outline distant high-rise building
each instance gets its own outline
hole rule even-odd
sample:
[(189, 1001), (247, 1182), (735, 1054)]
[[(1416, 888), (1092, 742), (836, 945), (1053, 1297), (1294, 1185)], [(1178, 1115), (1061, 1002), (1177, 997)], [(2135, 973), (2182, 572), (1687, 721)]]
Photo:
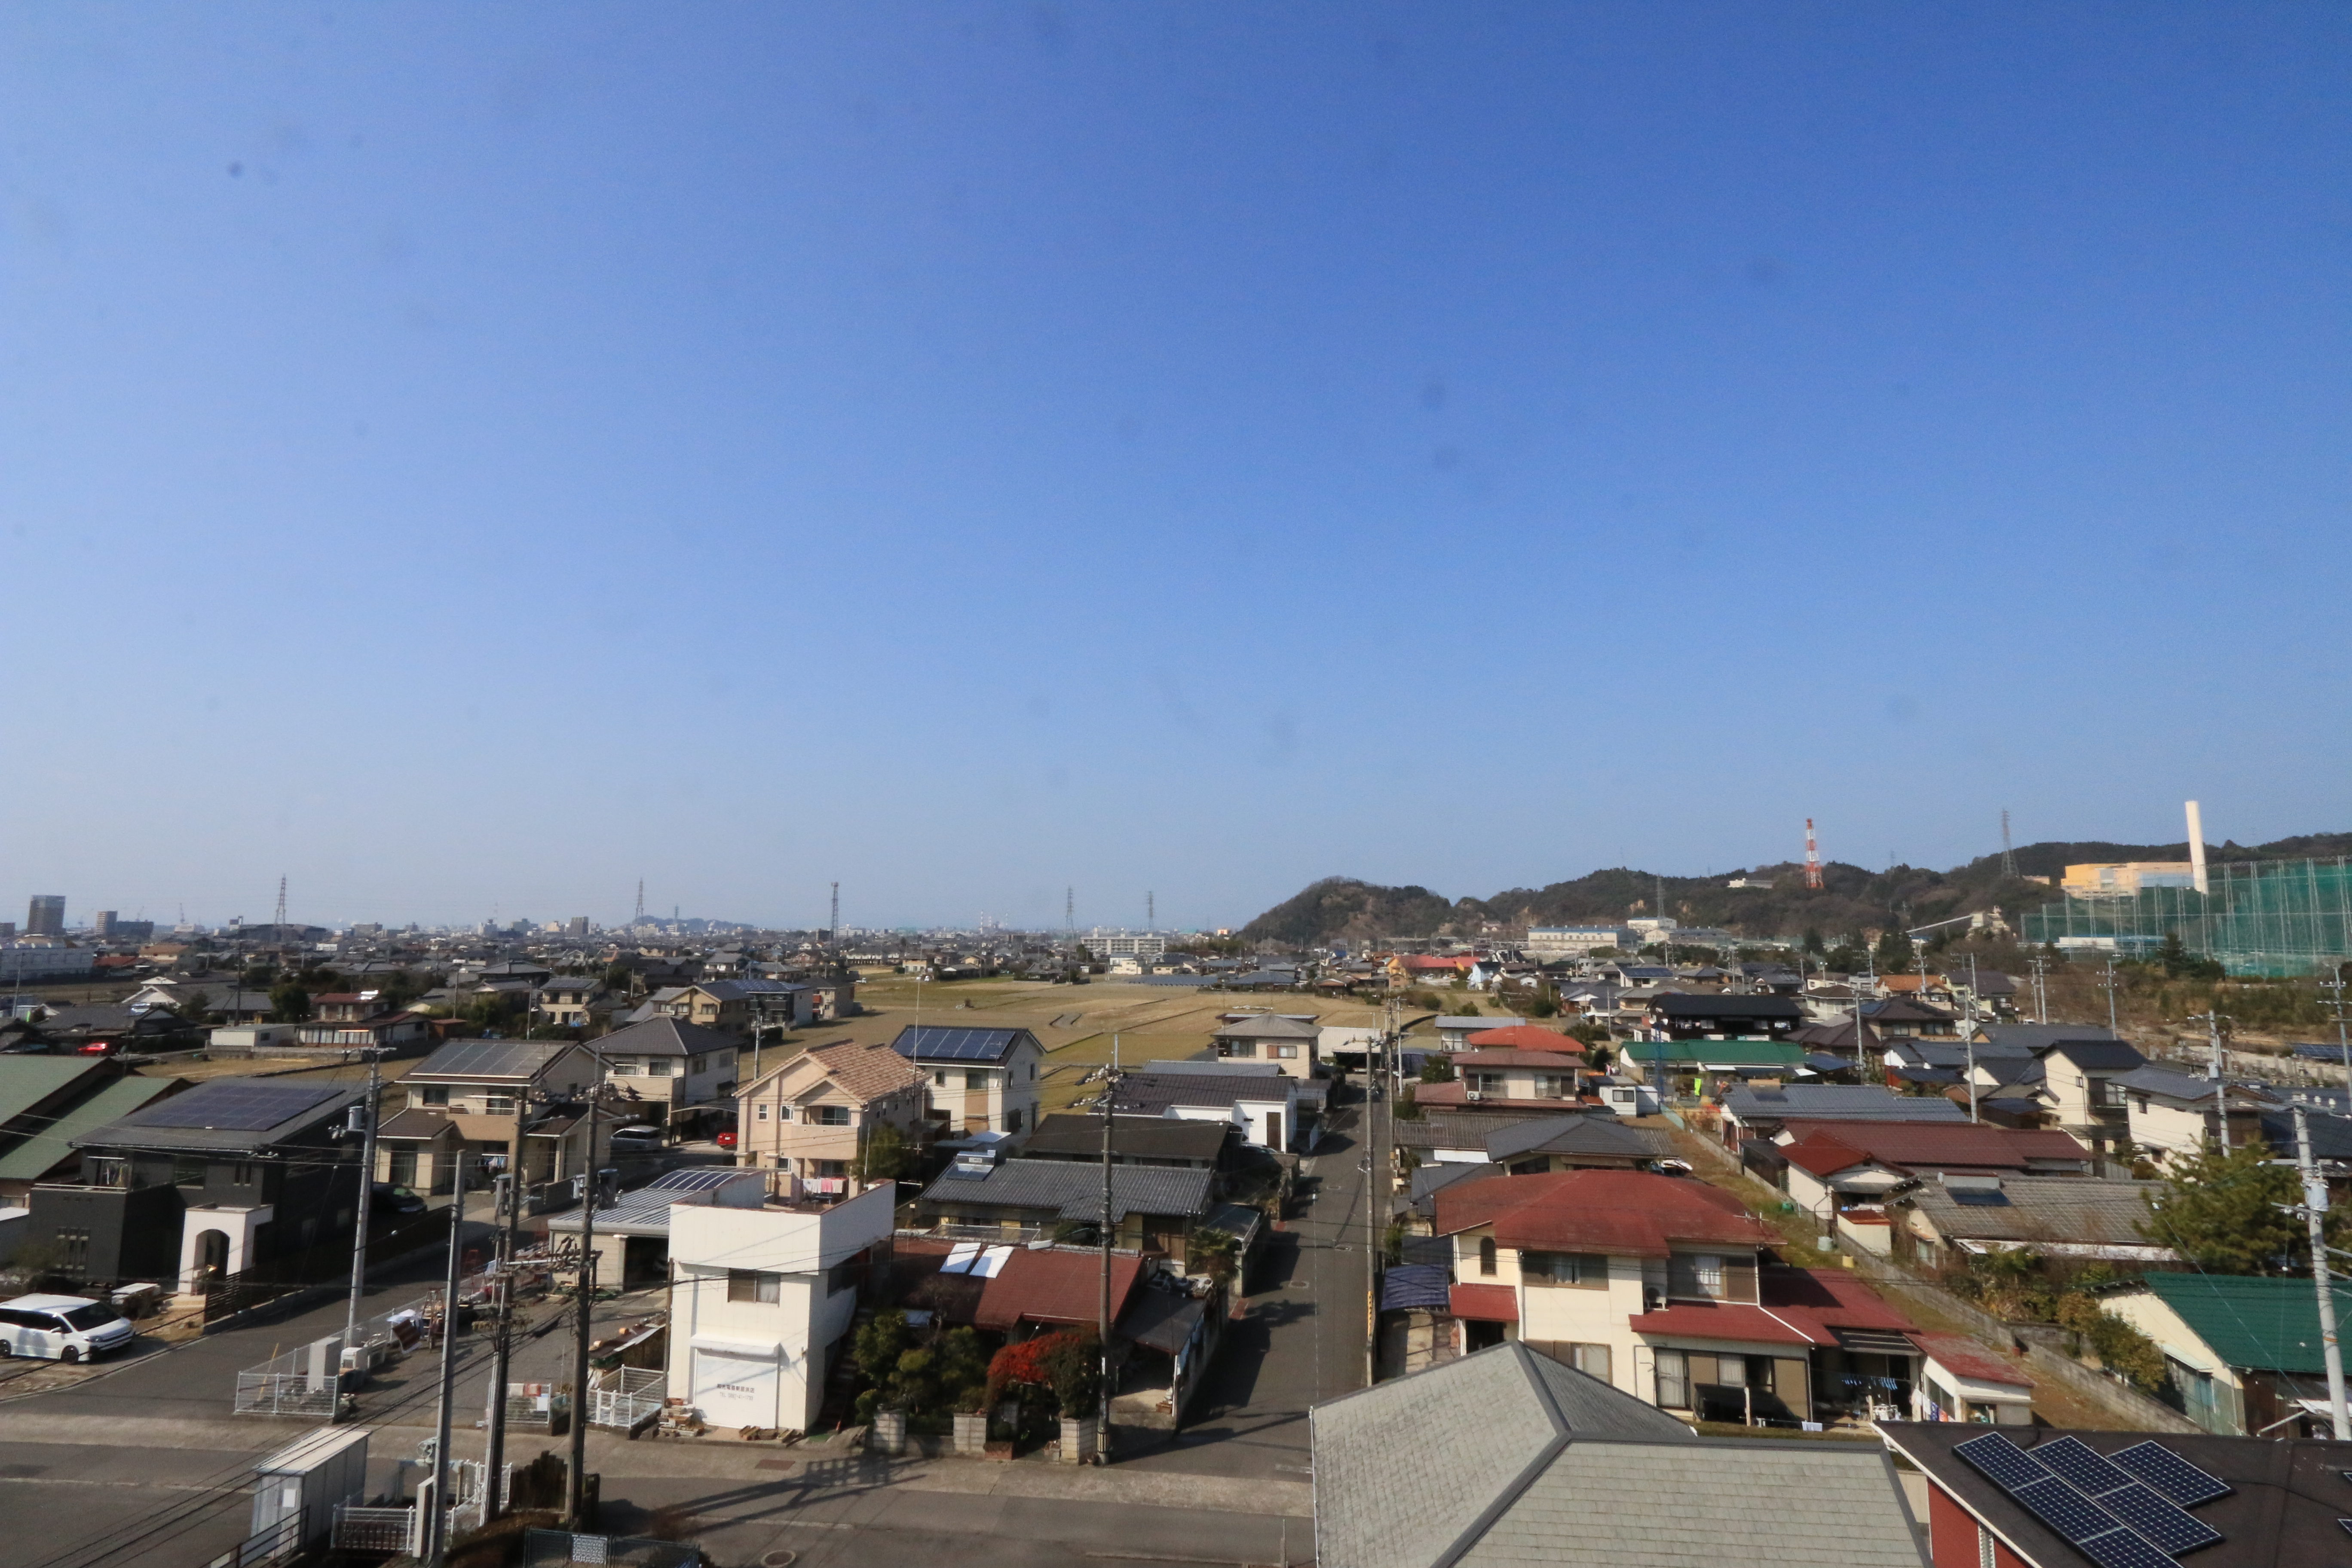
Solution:
[(590, 923), (588, 918), (583, 916), (571, 918), (568, 928), (568, 936), (573, 941), (585, 941), (590, 933)]
[(16, 921), (0, 921), (0, 942), (14, 940), (17, 934)]
[(92, 935), (100, 940), (145, 942), (152, 937), (155, 922), (148, 921), (123, 921), (115, 910), (101, 910), (92, 917)]
[(33, 895), (30, 900), (26, 928), (26, 935), (63, 935), (65, 929), (66, 897), (62, 895)]

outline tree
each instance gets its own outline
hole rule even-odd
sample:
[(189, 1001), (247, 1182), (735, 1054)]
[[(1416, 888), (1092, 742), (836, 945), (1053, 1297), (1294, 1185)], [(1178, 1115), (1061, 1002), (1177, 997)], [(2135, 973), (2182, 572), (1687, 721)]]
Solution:
[(1557, 993), (1548, 981), (1539, 985), (1534, 997), (1524, 1005), (1526, 1016), (1535, 1018), (1549, 1018), (1557, 1016), (1561, 1009)]
[(202, 1026), (211, 1023), (210, 998), (202, 989), (194, 992), (174, 1005), (173, 1011), (183, 1021), (192, 1026)]
[(1202, 1226), (1193, 1231), (1187, 1245), (1189, 1272), (1206, 1275), (1217, 1283), (1230, 1282), (1238, 1271), (1238, 1239), (1229, 1232), (1212, 1226)]
[(275, 986), (270, 992), (271, 1021), (280, 1023), (298, 1023), (307, 1021), (310, 1016), (310, 994), (298, 981), (289, 980)]
[(1889, 927), (1883, 933), (1876, 944), (1874, 954), (1879, 973), (1896, 973), (1911, 967), (1916, 958), (1916, 950), (1908, 935), (1898, 928)]
[(603, 983), (606, 989), (619, 993), (627, 993), (635, 980), (634, 973), (625, 963), (615, 961), (604, 973)]
[(1802, 952), (1819, 956), (1825, 951), (1822, 936), (1818, 928), (1809, 928), (1803, 932), (1802, 944)]
[(2169, 1161), (2159, 1190), (2144, 1194), (2149, 1216), (2138, 1228), (2154, 1244), (2171, 1247), (2200, 1270), (2235, 1275), (2289, 1273), (2306, 1266), (2308, 1248), (2305, 1224), (2280, 1206), (2296, 1202), (2298, 1184), (2292, 1167), (2274, 1163), (2267, 1146), (2258, 1142), (2224, 1150), (2209, 1139), (2193, 1157)]
[(2218, 982), (2225, 977), (2226, 972), (2221, 962), (2189, 953), (2177, 931), (2168, 931), (2153, 962), (2168, 978)]
[(1454, 1081), (1456, 1074), (1450, 1062), (1442, 1056), (1431, 1056), (1423, 1059), (1418, 1073), (1419, 1081), (1427, 1084), (1436, 1084)]
[(878, 1122), (868, 1133), (854, 1164), (854, 1173), (862, 1181), (872, 1183), (898, 1180), (905, 1174), (914, 1153), (902, 1131), (888, 1122)]

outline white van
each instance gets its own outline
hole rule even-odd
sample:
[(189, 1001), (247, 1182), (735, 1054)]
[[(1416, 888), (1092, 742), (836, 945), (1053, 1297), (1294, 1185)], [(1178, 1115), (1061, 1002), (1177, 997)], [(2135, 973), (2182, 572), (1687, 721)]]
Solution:
[(109, 1304), (92, 1299), (61, 1295), (25, 1295), (0, 1303), (0, 1359), (13, 1355), (79, 1363), (129, 1344), (136, 1333), (129, 1321)]

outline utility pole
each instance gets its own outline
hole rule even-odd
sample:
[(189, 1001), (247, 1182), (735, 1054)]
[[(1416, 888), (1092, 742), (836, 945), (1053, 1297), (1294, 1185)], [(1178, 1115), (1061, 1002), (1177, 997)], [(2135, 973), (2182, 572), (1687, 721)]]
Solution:
[(1972, 951), (1969, 955), (1970, 974), (1969, 992), (1964, 1016), (1964, 1035), (1969, 1097), (1970, 1121), (1979, 1123), (1979, 1090), (1975, 1077), (1974, 1035), (1976, 1030), (1977, 974), (1976, 955)]
[(2031, 961), (2036, 1005), (2036, 1023), (2048, 1024), (2046, 984), (2047, 960), (2040, 955), (2035, 955)]
[(2347, 1390), (2323, 1226), (2328, 1206), (2328, 1194), (2312, 1155), (2305, 1107), (2299, 1100), (2292, 1107), (2297, 1146), (2297, 1163), (2304, 1194), (2303, 1212), (2307, 1224), (2334, 1435), (2337, 1441), (2352, 1440), (2352, 1411), (2347, 1411)]
[(2110, 1032), (2113, 1036), (2117, 1030), (2117, 1012), (2116, 994), (2118, 977), (2116, 955), (2111, 952), (2107, 957), (2103, 985), (2106, 992), (2110, 1021)]
[(2226, 1094), (2225, 1049), (2221, 1026), (2223, 1016), (2210, 1009), (2207, 1014), (2200, 1016), (2209, 1026), (2209, 1061), (2207, 1079), (2214, 1084), (2216, 1101), (2216, 1125), (2221, 1147), (2226, 1153), (2231, 1146)]
[(2333, 993), (2332, 998), (2326, 1005), (2329, 1006), (2338, 1026), (2339, 1038), (2339, 1057), (2345, 1066), (2347, 1096), (2347, 1113), (2352, 1115), (2352, 1040), (2347, 1040), (2347, 985), (2339, 965), (2333, 979), (2320, 983), (2319, 990)]
[(502, 1486), (512, 1330), (515, 1307), (514, 1259), (518, 1247), (520, 1212), (524, 1122), (529, 1096), (519, 1094), (510, 1139), (507, 1173), (492, 1190), (504, 1197), (506, 1219), (499, 1230), (496, 1271), (499, 1310), (487, 1426), (485, 1521), (501, 1515), (505, 1500)]
[[(338, 1392), (340, 1395), (342, 1377), (353, 1369), (354, 1352), (360, 1348), (359, 1334), (370, 1221), (380, 1075), (377, 1055), (369, 1053), (369, 1078), (365, 1100), (355, 1109), (362, 1137), (355, 1219), (351, 1287), (338, 1372)], [(338, 1398), (335, 1406), (339, 1416), (342, 1402)]]
[(1119, 1037), (1115, 1031), (1113, 1062), (1106, 1074), (1102, 1096), (1101, 1212), (1098, 1237), (1100, 1258), (1098, 1331), (1099, 1373), (1097, 1458), (1108, 1454), (1111, 1408), (1113, 1395), (1111, 1348), (1112, 1315), (1112, 1276), (1114, 1231), (1113, 1139), (1116, 1092), (1119, 1076)]
[(457, 1302), (461, 1273), (467, 1153), (462, 1145), (457, 1153), (441, 1327), (441, 1371), (429, 1503), (424, 1519), (425, 1563), (439, 1565), (446, 1552), (453, 1398), (455, 1387)]
[(602, 1108), (604, 1068), (600, 1053), (590, 1050), (593, 1069), (587, 1121), (586, 1166), (576, 1291), (578, 1317), (573, 1365), (573, 1385), (567, 1483), (567, 1522), (574, 1531), (587, 1530), (584, 1466), (589, 1391), (594, 1264), (593, 1216), (601, 1194), (601, 1174), (596, 1150), (596, 1131)]

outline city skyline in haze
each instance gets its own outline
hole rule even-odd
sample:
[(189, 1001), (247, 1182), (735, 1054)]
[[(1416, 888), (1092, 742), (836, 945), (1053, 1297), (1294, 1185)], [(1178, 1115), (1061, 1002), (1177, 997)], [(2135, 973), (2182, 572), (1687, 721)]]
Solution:
[(659, 14), (627, 8), (14, 10), (0, 17), (9, 197), (0, 216), (0, 575), (11, 584), (12, 778), (0, 825), (0, 915), (62, 889), (75, 910), (264, 920), (286, 875), (296, 919), (469, 924), (497, 909), (621, 921), (643, 876), (649, 907), (811, 928), (838, 879), (845, 925), (1058, 924), (1072, 885), (1082, 925), (1234, 926), (1328, 874), (1483, 896), (1620, 864), (1678, 874), (1800, 858), (1809, 816), (1830, 859), (1948, 868), (1997, 849), (2003, 806), (2028, 840), (2178, 841), (2180, 800), (2201, 798), (2213, 841), (2339, 829), (2347, 764), (2345, 363), (2352, 17), (2298, 4), (2187, 12), (1691, 7), (815, 6)]

